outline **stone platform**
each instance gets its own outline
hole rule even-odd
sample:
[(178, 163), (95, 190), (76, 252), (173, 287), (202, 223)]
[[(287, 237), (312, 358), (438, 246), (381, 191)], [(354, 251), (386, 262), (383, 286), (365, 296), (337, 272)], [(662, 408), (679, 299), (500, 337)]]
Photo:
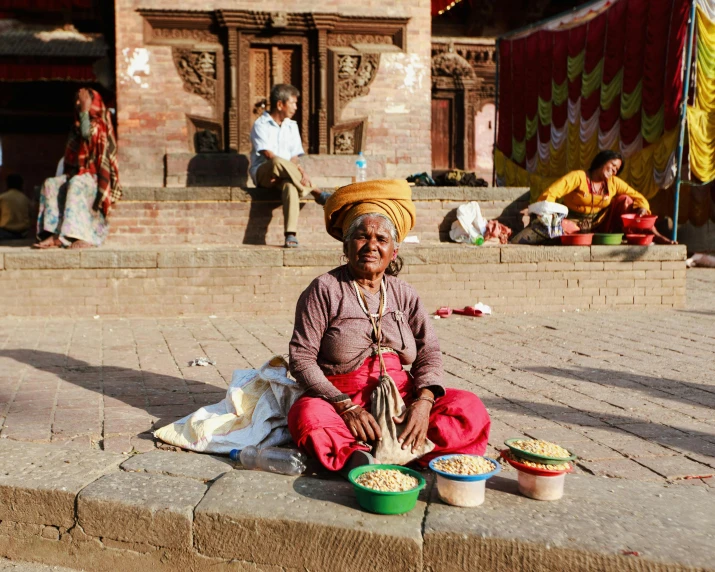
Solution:
[(330, 475), (293, 477), (234, 469), (225, 458), (157, 451), (130, 457), (104, 452), (80, 452), (44, 445), (4, 441), (0, 442), (0, 555), (97, 571), (118, 572), (193, 570), (250, 571), (436, 571), (578, 570), (662, 572), (713, 569), (713, 519), (715, 498), (708, 489), (574, 475), (567, 476), (566, 496), (558, 502), (539, 502), (519, 496), (513, 470), (489, 480), (485, 505), (472, 509), (450, 507), (439, 501), (431, 475), (415, 509), (406, 515), (382, 516), (360, 510), (349, 482)]
[[(283, 222), (282, 205), (279, 192), (262, 189), (235, 187), (195, 187), (191, 188), (128, 188), (112, 215), (110, 236), (107, 243), (113, 246), (124, 245), (228, 244), (234, 245), (255, 244), (283, 245)], [(528, 205), (528, 188), (413, 187), (413, 198), (417, 211), (417, 226), (410, 234), (424, 244), (446, 242), (458, 206), (468, 201), (479, 201), (484, 218), (498, 220), (515, 229), (520, 223), (519, 211)], [(310, 197), (302, 201), (298, 236), (303, 245), (311, 247), (331, 245), (336, 242), (325, 232), (323, 209)]]
[[(266, 571), (275, 572), (364, 570), (469, 571), (553, 570), (654, 572), (712, 570), (715, 484), (715, 365), (713, 361), (715, 270), (689, 269), (687, 309), (652, 312), (571, 312), (434, 320), (443, 354), (446, 386), (475, 392), (488, 408), (492, 422), (488, 452), (493, 457), (506, 438), (524, 436), (555, 440), (579, 454), (574, 474), (567, 476), (565, 498), (555, 503), (531, 501), (515, 494), (515, 473), (509, 468), (488, 483), (486, 504), (474, 509), (456, 509), (440, 503), (433, 488), (424, 492), (415, 510), (406, 516), (382, 517), (360, 511), (346, 482), (323, 474), (289, 478), (235, 469), (226, 459), (157, 449), (148, 432), (222, 398), (234, 369), (260, 366), (271, 354), (285, 353), (292, 329), (291, 318), (251, 319), (242, 317), (192, 318), (0, 318), (0, 556), (96, 571)], [(215, 367), (188, 367), (188, 361), (203, 355), (217, 362)]]
[[(99, 249), (34, 251), (27, 248), (0, 248), (0, 288), (11, 303), (0, 305), (0, 315), (74, 316), (207, 315), (292, 315), (299, 295), (315, 277), (341, 264), (341, 247), (335, 240), (331, 247), (287, 249), (278, 247), (209, 245), (197, 246), (107, 246)], [(681, 307), (685, 304), (685, 246), (633, 246), (551, 247), (511, 245), (478, 247), (451, 243), (427, 245), (404, 244), (400, 252), (406, 262), (401, 277), (415, 286), (430, 313), (442, 306), (462, 307), (483, 301), (500, 313), (537, 312), (572, 309), (625, 308), (655, 309)]]

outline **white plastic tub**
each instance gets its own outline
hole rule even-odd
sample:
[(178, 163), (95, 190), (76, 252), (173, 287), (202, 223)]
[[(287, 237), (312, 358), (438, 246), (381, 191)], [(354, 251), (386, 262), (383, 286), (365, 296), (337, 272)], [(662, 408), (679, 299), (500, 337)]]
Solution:
[(475, 507), (481, 505), (485, 499), (485, 488), (486, 480), (472, 481), (460, 481), (447, 478), (437, 474), (437, 484), (438, 494), (441, 500), (446, 503), (454, 506), (465, 507)]
[(539, 476), (527, 473), (517, 469), (518, 477), (518, 488), (521, 494), (533, 499), (547, 501), (560, 499), (563, 496), (566, 473), (562, 473), (554, 476)]
[(486, 457), (494, 466), (494, 470), (488, 473), (473, 475), (461, 475), (444, 472), (436, 468), (434, 464), (441, 459), (447, 459), (457, 455), (446, 455), (432, 460), (429, 465), (436, 475), (438, 495), (443, 502), (457, 507), (475, 507), (483, 504), (485, 497), (485, 488), (486, 480), (499, 473), (502, 467), (493, 459)]

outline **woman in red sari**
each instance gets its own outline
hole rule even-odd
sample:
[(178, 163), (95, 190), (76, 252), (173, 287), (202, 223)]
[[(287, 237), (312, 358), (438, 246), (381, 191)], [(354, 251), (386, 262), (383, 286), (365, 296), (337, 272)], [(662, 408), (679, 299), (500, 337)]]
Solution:
[[(413, 226), (415, 211), (409, 185), (404, 181), (370, 181), (341, 188), (332, 195), (325, 206), (326, 227), (332, 236), (342, 241), (347, 264), (316, 278), (300, 297), (297, 305), (294, 331), (290, 346), (290, 371), (307, 392), (289, 411), (288, 426), (294, 441), (329, 470), (345, 470), (375, 461), (370, 452), (374, 443), (381, 438), (380, 427), (371, 413), (371, 394), (379, 382), (380, 370), (376, 332), (380, 330), (380, 345), (387, 372), (392, 377), (407, 407), (405, 414), (395, 422), (405, 424), (400, 439), (403, 449), (420, 450), (427, 438), (435, 444), (434, 450), (415, 461), (422, 468), (434, 457), (448, 453), (484, 454), (491, 425), (488, 414), (478, 396), (466, 391), (444, 388), (441, 351), (429, 318), (416, 291), (408, 284), (395, 277), (403, 264), (397, 256), (399, 244)], [(370, 315), (381, 323), (379, 330), (374, 329)], [(403, 365), (412, 365), (409, 373), (403, 369)]]

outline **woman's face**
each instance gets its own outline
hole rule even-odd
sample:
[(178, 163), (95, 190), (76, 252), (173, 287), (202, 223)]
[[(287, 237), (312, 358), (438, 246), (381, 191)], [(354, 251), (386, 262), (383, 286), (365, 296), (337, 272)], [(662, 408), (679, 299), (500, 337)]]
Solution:
[(349, 267), (356, 277), (373, 279), (380, 278), (396, 255), (397, 250), (388, 225), (383, 218), (375, 216), (369, 216), (364, 218), (344, 247), (344, 252), (347, 258)]
[(617, 174), (620, 169), (622, 165), (622, 161), (616, 158), (608, 161), (601, 169), (602, 175), (604, 180), (607, 180)]

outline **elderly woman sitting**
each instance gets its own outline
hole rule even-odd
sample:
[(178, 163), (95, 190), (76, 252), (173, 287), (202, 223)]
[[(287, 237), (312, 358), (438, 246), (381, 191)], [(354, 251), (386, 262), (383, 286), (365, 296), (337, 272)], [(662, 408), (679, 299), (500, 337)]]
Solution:
[[(374, 462), (371, 445), (382, 438), (380, 426), (371, 413), (371, 397), (380, 380), (379, 344), (386, 371), (393, 380), (407, 407), (405, 413), (394, 421), (404, 424), (399, 440), (403, 449), (419, 451), (428, 438), (434, 445), (434, 450), (416, 460), (423, 467), (434, 457), (448, 453), (484, 454), (491, 425), (488, 414), (478, 396), (466, 391), (443, 388), (441, 351), (427, 313), (413, 287), (395, 277), (403, 264), (397, 255), (400, 242), (414, 225), (415, 210), (411, 198), (411, 190), (405, 181), (371, 181), (342, 187), (326, 202), (325, 219), (329, 234), (342, 242), (348, 263), (316, 278), (302, 294), (297, 304), (294, 330), (290, 346), (290, 371), (308, 393), (294, 404), (288, 415), (289, 430), (295, 442), (329, 469), (335, 471)], [(402, 366), (412, 364), (409, 373)]]

